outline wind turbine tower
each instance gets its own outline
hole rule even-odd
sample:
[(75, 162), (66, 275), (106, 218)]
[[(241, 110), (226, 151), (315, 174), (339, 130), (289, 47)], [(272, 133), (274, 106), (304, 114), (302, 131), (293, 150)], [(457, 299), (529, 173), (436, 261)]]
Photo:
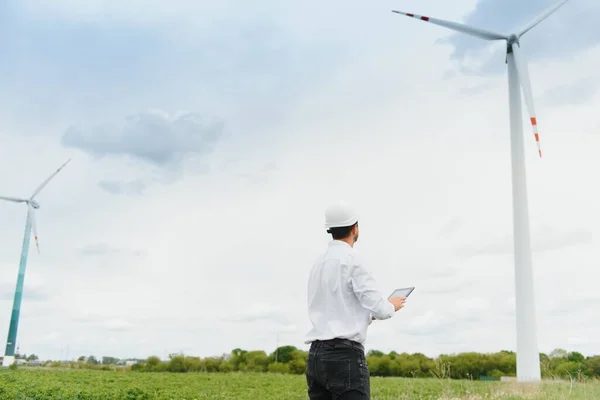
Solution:
[(16, 203), (25, 203), (28, 208), (26, 219), (24, 236), (17, 280), (9, 329), (5, 353), (3, 360), (2, 366), (9, 366), (15, 362), (15, 351), (17, 340), (17, 336), (24, 282), (31, 233), (32, 229), (38, 252), (39, 254), (39, 248), (36, 224), (35, 215), (35, 210), (41, 206), (34, 199), (50, 181), (55, 176), (70, 162), (70, 158), (59, 168), (43, 182), (39, 186), (28, 199), (17, 198), (0, 196), (0, 200), (3, 200)]
[(418, 19), (456, 31), (486, 40), (502, 40), (506, 42), (506, 60), (508, 72), (508, 88), (511, 153), (513, 220), (516, 316), (517, 356), (517, 381), (541, 381), (541, 376), (537, 337), (530, 237), (523, 129), (521, 102), (521, 88), (524, 97), (539, 155), (542, 156), (527, 63), (520, 46), (521, 37), (564, 5), (569, 0), (562, 0), (547, 9), (521, 29), (511, 34), (503, 34), (477, 28), (454, 22), (393, 10), (395, 13)]

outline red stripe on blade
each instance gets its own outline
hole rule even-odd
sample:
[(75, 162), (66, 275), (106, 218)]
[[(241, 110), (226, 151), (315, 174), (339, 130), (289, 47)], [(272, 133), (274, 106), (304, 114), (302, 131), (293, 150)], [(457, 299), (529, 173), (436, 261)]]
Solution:
[(537, 125), (537, 122), (536, 117), (531, 117), (530, 120), (532, 125)]
[(420, 19), (424, 21), (429, 21), (429, 17), (424, 16), (423, 15)]
[(410, 17), (414, 17), (414, 14), (408, 13), (405, 14)]

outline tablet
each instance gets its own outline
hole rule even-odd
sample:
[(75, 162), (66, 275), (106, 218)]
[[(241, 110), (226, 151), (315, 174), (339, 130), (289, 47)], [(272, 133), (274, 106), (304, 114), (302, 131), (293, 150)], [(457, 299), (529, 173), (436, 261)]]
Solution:
[(402, 288), (394, 290), (393, 293), (387, 298), (389, 299), (393, 297), (408, 297), (412, 292), (415, 288), (416, 287), (408, 287), (406, 288)]

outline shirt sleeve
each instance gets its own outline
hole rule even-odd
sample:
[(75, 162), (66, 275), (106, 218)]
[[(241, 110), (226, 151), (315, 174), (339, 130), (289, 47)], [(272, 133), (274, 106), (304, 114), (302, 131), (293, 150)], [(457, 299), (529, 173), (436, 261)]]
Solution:
[(356, 263), (358, 264), (353, 266), (350, 276), (350, 281), (353, 291), (360, 303), (365, 309), (369, 310), (374, 317), (381, 320), (390, 318), (394, 315), (395, 311), (393, 304), (383, 297), (381, 293), (377, 290), (375, 281), (369, 272), (365, 269), (361, 263)]

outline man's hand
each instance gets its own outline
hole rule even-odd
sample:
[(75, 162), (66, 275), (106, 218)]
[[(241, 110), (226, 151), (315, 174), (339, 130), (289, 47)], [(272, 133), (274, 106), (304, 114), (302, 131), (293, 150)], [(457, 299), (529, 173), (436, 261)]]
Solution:
[(394, 297), (389, 299), (389, 302), (393, 304), (395, 309), (395, 311), (397, 311), (404, 307), (405, 301), (406, 301), (406, 297)]
[[(397, 311), (402, 308), (403, 308), (406, 300), (406, 297), (392, 297), (394, 298), (390, 298), (388, 301), (394, 305), (395, 311)], [(376, 320), (375, 316), (370, 319), (373, 320), (371, 321)]]

